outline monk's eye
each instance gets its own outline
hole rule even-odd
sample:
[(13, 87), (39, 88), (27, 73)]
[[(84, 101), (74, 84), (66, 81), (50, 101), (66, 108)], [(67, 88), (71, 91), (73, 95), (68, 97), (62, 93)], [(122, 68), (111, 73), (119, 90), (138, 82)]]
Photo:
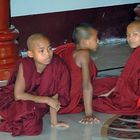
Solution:
[(136, 36), (140, 35), (140, 33), (138, 32), (134, 32), (133, 35)]
[(52, 47), (51, 46), (47, 48), (49, 49), (47, 50), (52, 51)]
[(40, 49), (39, 52), (42, 53), (44, 52), (44, 49)]

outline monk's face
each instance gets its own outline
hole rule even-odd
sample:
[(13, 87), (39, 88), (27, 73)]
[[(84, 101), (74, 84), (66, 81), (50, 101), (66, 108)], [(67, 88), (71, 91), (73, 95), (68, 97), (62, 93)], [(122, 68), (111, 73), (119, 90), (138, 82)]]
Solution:
[(133, 24), (135, 23), (128, 25), (127, 30), (127, 40), (131, 48), (136, 48), (140, 46), (140, 24)]
[(97, 31), (94, 29), (92, 30), (91, 31), (92, 36), (87, 40), (87, 42), (88, 48), (93, 51), (96, 51), (98, 47), (98, 41), (99, 43), (98, 35)]
[(45, 38), (40, 38), (42, 39), (34, 40), (32, 41), (31, 45), (30, 49), (31, 47), (31, 49), (28, 54), (30, 55), (28, 56), (34, 58), (35, 62), (39, 64), (46, 65), (50, 63), (53, 55), (52, 46), (51, 48), (49, 40)]

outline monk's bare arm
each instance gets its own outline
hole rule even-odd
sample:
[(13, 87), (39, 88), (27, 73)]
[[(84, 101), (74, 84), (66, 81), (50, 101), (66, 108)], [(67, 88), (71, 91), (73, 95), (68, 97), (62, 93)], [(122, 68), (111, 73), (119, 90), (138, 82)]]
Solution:
[(21, 65), (20, 63), (19, 68), (15, 84), (15, 87), (14, 92), (15, 100), (28, 100), (33, 101), (37, 103), (44, 103), (49, 104), (47, 105), (54, 107), (52, 108), (56, 108), (56, 107), (58, 103), (59, 102), (57, 102), (51, 98), (46, 96), (40, 96), (32, 95), (29, 93), (25, 93), (25, 81), (23, 76), (23, 72), (22, 63)]
[(89, 63), (90, 55), (88, 51), (81, 51), (77, 56), (77, 62), (80, 63), (80, 67), (82, 68), (82, 77), (83, 83), (82, 81), (83, 92), (84, 102), (85, 112), (86, 116), (91, 116), (93, 115), (92, 106), (93, 89), (91, 82), (90, 73), (89, 67)]
[(77, 61), (82, 69), (82, 76), (83, 84), (82, 82), (83, 90), (84, 105), (85, 109), (85, 116), (82, 120), (78, 121), (83, 124), (88, 124), (99, 123), (99, 119), (96, 118), (93, 114), (92, 105), (93, 89), (91, 82), (90, 70), (89, 66), (90, 56), (89, 52), (84, 50), (84, 51), (79, 54), (77, 58)]

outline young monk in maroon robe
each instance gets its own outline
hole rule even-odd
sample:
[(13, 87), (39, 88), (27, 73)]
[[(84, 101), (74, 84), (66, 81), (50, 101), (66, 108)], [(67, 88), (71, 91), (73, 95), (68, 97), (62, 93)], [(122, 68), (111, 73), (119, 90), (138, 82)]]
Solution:
[(92, 124), (95, 122), (99, 122), (99, 120), (94, 116), (92, 107), (93, 89), (92, 81), (95, 79), (97, 71), (96, 67), (94, 63), (90, 58), (90, 51), (96, 51), (98, 44), (97, 46), (98, 41), (97, 32), (94, 28), (87, 24), (80, 24), (74, 29), (73, 34), (73, 39), (75, 43), (76, 44), (71, 43), (58, 47), (55, 51), (55, 53), (62, 57), (64, 59), (68, 66), (70, 71), (71, 77), (71, 87), (70, 94), (71, 100), (70, 104), (66, 107), (60, 110), (59, 113), (77, 113), (82, 111), (85, 110), (85, 117), (79, 121), (81, 122), (79, 123), (86, 124)]
[(60, 126), (65, 127), (69, 127), (68, 125), (57, 120), (57, 112), (61, 107), (66, 106), (69, 102), (69, 92), (70, 78), (68, 70), (66, 66), (62, 60), (57, 56), (53, 54), (49, 39), (41, 34), (34, 34), (29, 37), (27, 41), (28, 51), (28, 57), (20, 60), (17, 65), (6, 87), (0, 90), (0, 117), (1, 115), (0, 131), (10, 132), (13, 136), (24, 135), (37, 135), (41, 133), (42, 129), (42, 119), (44, 115), (48, 112), (50, 107), (51, 125), (58, 128)]
[(121, 114), (130, 115), (140, 115), (140, 22), (138, 21), (134, 21), (127, 26), (127, 40), (129, 45), (133, 50), (133, 51), (126, 64), (123, 71), (122, 72), (118, 79), (116, 84), (112, 90), (106, 94), (101, 95), (102, 98), (96, 98), (93, 103), (94, 104), (94, 108), (98, 111), (109, 113)]

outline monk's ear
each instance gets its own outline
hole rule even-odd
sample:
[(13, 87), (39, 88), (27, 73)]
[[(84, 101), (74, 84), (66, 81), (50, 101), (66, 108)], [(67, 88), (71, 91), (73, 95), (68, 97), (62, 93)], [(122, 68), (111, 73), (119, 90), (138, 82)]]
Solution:
[(80, 41), (80, 45), (83, 45), (84, 47), (86, 40), (85, 39), (81, 39)]
[(29, 57), (31, 57), (32, 59), (33, 55), (32, 51), (27, 51), (28, 58)]
[(82, 39), (81, 42), (82, 45), (83, 43), (83, 46), (88, 46), (89, 42), (88, 39)]

